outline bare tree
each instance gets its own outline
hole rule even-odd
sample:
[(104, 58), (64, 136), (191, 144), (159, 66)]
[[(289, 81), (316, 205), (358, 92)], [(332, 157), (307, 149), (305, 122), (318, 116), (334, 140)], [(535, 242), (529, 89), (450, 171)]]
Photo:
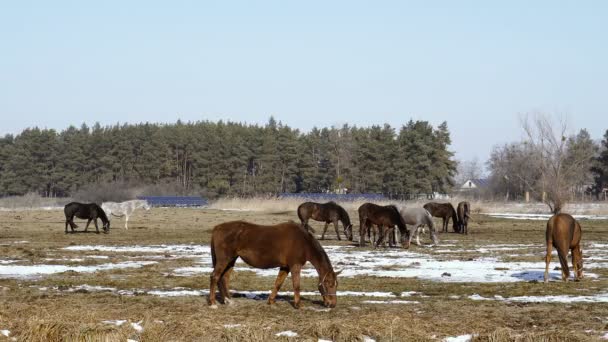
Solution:
[(458, 164), (456, 180), (459, 186), (468, 180), (474, 179), (478, 179), (483, 177), (483, 166), (477, 157), (461, 162)]
[(555, 122), (548, 116), (540, 113), (523, 117), (521, 121), (526, 135), (524, 142), (534, 151), (540, 162), (529, 161), (539, 166), (540, 179), (533, 184), (527, 184), (529, 188), (542, 194), (542, 199), (549, 207), (553, 213), (559, 213), (568, 201), (572, 190), (580, 179), (580, 175), (588, 172), (589, 162), (594, 156), (593, 151), (583, 150), (576, 153), (569, 153), (568, 149), (569, 145), (566, 134), (567, 130), (567, 122), (563, 119)]

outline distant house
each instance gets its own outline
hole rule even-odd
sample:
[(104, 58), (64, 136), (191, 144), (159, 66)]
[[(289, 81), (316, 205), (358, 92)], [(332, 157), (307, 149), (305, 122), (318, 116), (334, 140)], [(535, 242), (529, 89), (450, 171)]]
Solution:
[(459, 190), (462, 191), (481, 190), (488, 187), (489, 185), (489, 179), (469, 179), (471, 180), (467, 180), (464, 184), (463, 183)]

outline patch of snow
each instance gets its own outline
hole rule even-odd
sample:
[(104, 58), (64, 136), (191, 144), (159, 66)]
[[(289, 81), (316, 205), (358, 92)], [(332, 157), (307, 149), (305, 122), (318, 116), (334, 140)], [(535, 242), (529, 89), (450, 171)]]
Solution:
[(298, 335), (297, 333), (289, 330), (287, 331), (283, 331), (276, 334), (275, 335), (275, 336), (284, 337), (297, 337)]
[(318, 342), (334, 342), (332, 340), (320, 339), (322, 338), (318, 339)]
[(454, 337), (447, 337), (442, 341), (447, 342), (466, 342), (471, 341), (472, 337), (474, 337), (470, 334), (466, 334), (468, 335), (462, 335)]
[(90, 273), (98, 271), (103, 271), (116, 269), (133, 268), (137, 268), (156, 263), (153, 261), (128, 261), (128, 262), (101, 264), (103, 265), (87, 266), (77, 266), (55, 265), (46, 265), (42, 264), (36, 265), (0, 265), (0, 278), (25, 278), (35, 276), (39, 276), (60, 273), (68, 271), (72, 271), (82, 273)]
[(376, 342), (376, 340), (368, 336), (364, 335), (361, 337), (363, 338), (363, 342)]
[(110, 324), (118, 326), (122, 326), (123, 324), (127, 322), (127, 320), (105, 320), (101, 322), (105, 324)]
[(229, 329), (237, 328), (243, 326), (240, 324), (223, 324), (224, 328)]
[(397, 300), (389, 300), (385, 301), (373, 300), (365, 300), (361, 302), (367, 304), (419, 304), (419, 302), (417, 301)]
[(495, 295), (494, 298), (484, 297), (477, 294), (467, 297), (472, 300), (491, 300), (511, 302), (541, 303), (608, 303), (608, 293), (600, 293), (600, 294), (584, 296), (557, 295), (541, 296), (530, 296), (504, 297), (499, 295)]
[(140, 322), (134, 322), (130, 323), (131, 327), (138, 332), (142, 332), (144, 330), (142, 326), (141, 325), (142, 321), (138, 321)]
[[(508, 219), (527, 220), (547, 220), (554, 215), (550, 214), (536, 214), (514, 213), (489, 213), (484, 215), (486, 215), (491, 217)], [(573, 215), (574, 218), (578, 220), (607, 220), (608, 216), (604, 215)]]
[(6, 337), (9, 337), (10, 333), (10, 331), (8, 330), (0, 330), (0, 334)]
[(602, 338), (600, 339), (608, 340), (608, 332), (607, 332), (599, 338)]

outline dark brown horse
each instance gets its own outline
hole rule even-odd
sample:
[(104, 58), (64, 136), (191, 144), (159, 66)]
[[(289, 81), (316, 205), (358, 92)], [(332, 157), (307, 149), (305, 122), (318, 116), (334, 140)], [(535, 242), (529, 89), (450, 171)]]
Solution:
[(583, 278), (583, 261), (582, 252), (580, 244), (582, 233), (580, 225), (570, 214), (558, 214), (551, 217), (547, 223), (546, 234), (546, 244), (547, 248), (545, 260), (546, 262), (546, 267), (544, 275), (544, 282), (548, 282), (548, 277), (549, 265), (551, 260), (552, 246), (557, 250), (561, 266), (562, 280), (567, 282), (570, 272), (569, 272), (567, 256), (570, 249), (571, 253), (573, 266), (575, 274), (575, 278), (577, 281)]
[(102, 219), (104, 233), (108, 233), (110, 228), (110, 223), (103, 209), (95, 203), (90, 203), (86, 204), (75, 202), (71, 202), (64, 207), (64, 212), (66, 220), (65, 225), (65, 233), (68, 234), (68, 223), (73, 233), (78, 226), (74, 223), (73, 218), (76, 217), (82, 219), (88, 219), (84, 232), (86, 232), (91, 221), (94, 221), (96, 232), (99, 233), (99, 230), (97, 222), (97, 218)]
[(459, 232), (464, 234), (468, 234), (468, 221), (470, 217), (470, 203), (467, 201), (463, 201), (458, 204), (457, 209)]
[(329, 223), (333, 223), (338, 240), (341, 240), (338, 225), (338, 221), (342, 222), (344, 233), (348, 240), (352, 241), (352, 225), (348, 214), (344, 208), (332, 201), (331, 202), (325, 203), (306, 202), (301, 204), (297, 209), (297, 213), (303, 227), (310, 231), (314, 231), (308, 224), (309, 218), (318, 221), (325, 222), (325, 224), (321, 238), (323, 240), (328, 227)]
[(453, 228), (455, 232), (459, 231), (458, 219), (456, 211), (451, 203), (443, 203), (429, 202), (423, 206), (433, 217), (437, 217), (442, 218), (443, 222), (442, 221), (443, 232), (448, 232), (448, 227), (449, 219), (452, 218)]
[(381, 206), (371, 203), (365, 203), (358, 208), (360, 223), (360, 229), (359, 233), (360, 237), (360, 246), (365, 246), (365, 234), (369, 232), (372, 225), (378, 226), (379, 233), (379, 237), (375, 244), (375, 247), (380, 246), (384, 240), (385, 232), (392, 227), (397, 226), (400, 232), (400, 240), (403, 248), (409, 248), (409, 231), (408, 231), (405, 223), (398, 210), (394, 205)]
[(264, 226), (242, 221), (232, 221), (215, 226), (212, 233), (211, 246), (212, 259), (214, 270), (210, 278), (210, 293), (209, 302), (212, 307), (216, 307), (215, 290), (219, 286), (221, 301), (225, 303), (229, 302), (230, 294), (228, 290), (230, 275), (238, 257), (253, 267), (266, 269), (271, 268), (280, 268), (273, 290), (268, 299), (268, 304), (274, 304), (277, 293), (287, 276), (291, 271), (294, 293), (294, 307), (299, 308), (300, 304), (300, 273), (303, 266), (308, 262), (314, 266), (319, 276), (318, 288), (327, 307), (335, 307), (337, 302), (336, 293), (338, 284), (337, 277), (340, 272), (335, 272), (327, 255), (317, 240), (309, 233), (294, 222), (289, 222), (271, 226)]

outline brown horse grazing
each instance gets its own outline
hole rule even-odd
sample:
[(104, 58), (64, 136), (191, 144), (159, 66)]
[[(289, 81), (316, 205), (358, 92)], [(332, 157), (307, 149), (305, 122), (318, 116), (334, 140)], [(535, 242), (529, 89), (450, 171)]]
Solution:
[(448, 232), (448, 225), (450, 217), (452, 218), (453, 228), (455, 232), (459, 231), (458, 219), (456, 211), (451, 203), (442, 203), (430, 202), (422, 206), (434, 217), (438, 217), (443, 219), (442, 227), (443, 227), (442, 232)]
[(303, 203), (297, 208), (297, 213), (303, 228), (310, 231), (314, 231), (308, 224), (309, 218), (318, 221), (325, 222), (324, 229), (321, 238), (322, 241), (328, 228), (329, 223), (333, 223), (338, 240), (341, 240), (338, 228), (338, 221), (342, 222), (344, 229), (344, 233), (348, 240), (352, 241), (352, 225), (348, 214), (344, 208), (332, 201), (331, 202), (320, 204), (322, 203), (308, 202)]
[[(361, 247), (365, 246), (365, 234), (368, 233), (372, 225), (378, 225), (379, 237), (374, 246), (376, 247), (382, 245), (386, 231), (392, 227), (397, 226), (400, 232), (400, 240), (403, 248), (409, 248), (410, 241), (408, 231), (405, 223), (398, 210), (394, 205), (381, 206), (371, 203), (365, 203), (358, 208), (358, 210), (360, 221), (360, 229), (359, 233), (360, 237), (360, 245)], [(373, 240), (371, 244), (375, 244)]]
[(211, 253), (214, 270), (210, 278), (210, 289), (209, 302), (212, 307), (216, 308), (215, 289), (219, 286), (221, 301), (225, 303), (229, 303), (230, 294), (228, 288), (230, 275), (238, 257), (251, 266), (258, 268), (280, 268), (273, 290), (268, 299), (268, 304), (273, 304), (280, 288), (287, 276), (291, 271), (294, 291), (294, 307), (299, 308), (300, 304), (300, 270), (309, 261), (315, 268), (319, 276), (318, 288), (323, 298), (325, 305), (332, 308), (336, 306), (337, 277), (340, 272), (334, 272), (329, 259), (323, 248), (313, 236), (294, 222), (289, 222), (271, 226), (264, 226), (242, 221), (232, 221), (215, 226), (212, 233), (211, 244)]
[(457, 209), (457, 213), (459, 224), (458, 222), (459, 228), (459, 232), (464, 234), (468, 234), (468, 221), (470, 217), (470, 203), (466, 201), (465, 201), (458, 203)]
[(568, 250), (571, 251), (573, 267), (575, 272), (575, 278), (577, 281), (583, 278), (583, 259), (580, 244), (582, 233), (580, 225), (570, 214), (558, 214), (551, 217), (547, 223), (546, 236), (546, 242), (547, 248), (545, 260), (546, 262), (546, 267), (544, 275), (544, 282), (548, 282), (548, 276), (549, 266), (551, 259), (552, 247), (556, 247), (561, 265), (562, 281), (568, 281), (569, 275), (569, 270), (567, 260)]

